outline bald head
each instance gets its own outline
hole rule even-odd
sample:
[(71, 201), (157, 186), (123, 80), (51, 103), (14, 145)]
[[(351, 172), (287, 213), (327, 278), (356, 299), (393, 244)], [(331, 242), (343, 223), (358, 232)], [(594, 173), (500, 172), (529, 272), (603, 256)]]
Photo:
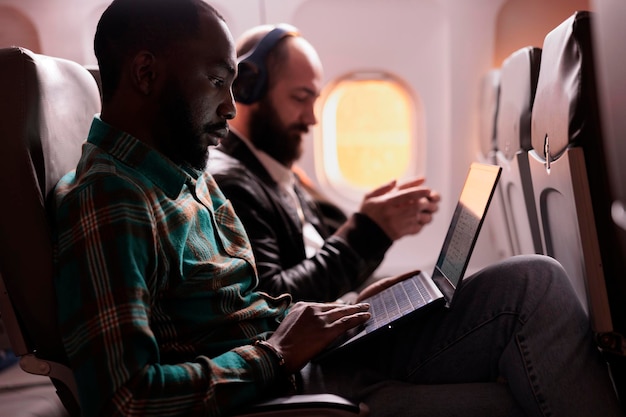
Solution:
[[(300, 156), (302, 149), (302, 137), (317, 122), (314, 112), (314, 104), (320, 93), (323, 74), (321, 61), (313, 46), (301, 35), (282, 37), (265, 56), (264, 65), (267, 71), (267, 88), (258, 100), (246, 103), (239, 101), (237, 105), (237, 117), (230, 123), (236, 130), (247, 138), (258, 148), (264, 151), (286, 166), (291, 166)], [(243, 34), (237, 42), (237, 52), (240, 57), (252, 51), (267, 34), (272, 30), (274, 26), (259, 26), (251, 29)]]
[[(263, 94), (275, 84), (284, 74), (280, 73), (285, 69), (285, 64), (289, 62), (293, 53), (305, 53), (309, 62), (321, 71), (321, 63), (313, 46), (301, 36), (296, 27), (286, 24), (278, 25), (263, 25), (254, 27), (243, 33), (239, 38), (236, 45), (237, 55), (241, 61), (245, 57), (250, 58), (250, 54), (254, 53), (252, 64), (256, 67), (251, 74), (240, 66), (240, 75), (237, 80), (249, 88), (250, 81), (245, 78), (251, 76), (255, 77), (255, 82), (264, 84), (261, 90)], [(278, 34), (273, 33), (275, 39), (274, 43), (267, 44), (271, 37), (267, 35), (276, 29), (283, 31)], [(268, 48), (263, 54), (261, 44)]]

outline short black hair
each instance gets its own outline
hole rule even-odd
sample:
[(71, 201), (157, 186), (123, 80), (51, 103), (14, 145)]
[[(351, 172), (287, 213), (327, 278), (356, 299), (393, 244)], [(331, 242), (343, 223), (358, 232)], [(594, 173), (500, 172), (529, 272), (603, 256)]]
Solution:
[(139, 51), (145, 49), (155, 53), (165, 51), (173, 43), (197, 35), (200, 29), (199, 11), (203, 8), (210, 11), (221, 19), (225, 20), (213, 7), (201, 0), (114, 0), (103, 13), (98, 24), (94, 40), (94, 50), (98, 62), (102, 86), (102, 94), (104, 102), (110, 99), (119, 83), (122, 66), (124, 61)]

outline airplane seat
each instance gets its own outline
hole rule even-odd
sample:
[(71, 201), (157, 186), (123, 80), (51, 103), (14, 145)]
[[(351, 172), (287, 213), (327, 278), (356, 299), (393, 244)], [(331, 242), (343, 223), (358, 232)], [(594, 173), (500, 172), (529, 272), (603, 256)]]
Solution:
[(494, 68), (489, 71), (481, 78), (479, 94), (479, 107), (480, 111), (479, 130), (479, 161), (489, 164), (495, 163), (496, 138), (495, 137), (495, 124), (499, 107), (499, 100), (501, 72), (499, 68)]
[(559, 260), (567, 271), (581, 303), (588, 312), (597, 343), (607, 359), (618, 394), (624, 407), (626, 380), (625, 366), (626, 348), (623, 338), (626, 323), (626, 300), (625, 281), (626, 260), (621, 230), (611, 221), (611, 204), (613, 200), (606, 167), (607, 150), (600, 124), (591, 33), (592, 13), (579, 10), (549, 33), (544, 40), (537, 89), (532, 114), (531, 148), (529, 162), (538, 218), (545, 253)]
[[(592, 28), (593, 42), (597, 81), (599, 91), (600, 109), (600, 115), (607, 152), (606, 153), (609, 171), (610, 184), (614, 193), (611, 213), (614, 222), (621, 230), (626, 231), (626, 166), (624, 162), (626, 158), (626, 119), (622, 113), (626, 105), (626, 84), (623, 77), (626, 72), (626, 62), (624, 58), (626, 50), (623, 40), (626, 36), (626, 26), (624, 22), (626, 15), (626, 2), (615, 0), (598, 0), (594, 2), (595, 18)], [(622, 356), (622, 361), (614, 360), (613, 368), (622, 367), (614, 372), (622, 376), (622, 387), (626, 384), (623, 380), (626, 373), (626, 361)], [(626, 259), (626, 233), (619, 232), (621, 240), (621, 257)], [(622, 279), (619, 283), (622, 304), (624, 299), (626, 280)], [(626, 395), (622, 390), (622, 404), (626, 403)], [(620, 328), (622, 337), (624, 334), (623, 323)], [(621, 352), (624, 357), (623, 340)], [(621, 276), (625, 277), (622, 270)]]
[[(61, 177), (76, 166), (94, 114), (100, 112), (100, 94), (93, 76), (79, 64), (63, 59), (36, 54), (22, 47), (0, 48), (0, 90), (2, 97), (0, 105), (0, 190), (4, 203), (0, 205), (0, 310), (13, 351), (19, 358), (20, 367), (28, 373), (49, 377), (56, 388), (57, 394), (70, 417), (80, 415), (76, 384), (65, 354), (57, 324), (56, 303), (53, 284), (53, 252), (46, 208), (47, 196)], [(256, 417), (291, 415), (352, 417), (368, 415), (367, 406), (357, 404), (335, 395), (321, 394), (315, 395), (285, 397), (251, 407), (247, 413)], [(60, 410), (40, 409), (37, 404), (32, 404), (33, 409), (20, 409), (20, 415), (58, 416)], [(20, 406), (29, 407), (24, 401)]]
[[(499, 101), (501, 72), (499, 68), (494, 68), (489, 71), (481, 78), (479, 94), (479, 109), (480, 113), (479, 124), (479, 154), (477, 158), (479, 162), (493, 165), (497, 164), (496, 157), (496, 122), (499, 109)], [(508, 222), (503, 204), (502, 189), (500, 184), (497, 188), (489, 209), (489, 214), (485, 221), (485, 226), (482, 233), (490, 242), (489, 247), (495, 247), (498, 252), (498, 259), (504, 259), (510, 257), (513, 253), (511, 238), (508, 232)]]
[(626, 230), (626, 166), (623, 162), (626, 158), (626, 119), (623, 115), (623, 110), (626, 106), (626, 84), (623, 77), (626, 72), (626, 62), (623, 58), (626, 54), (626, 49), (622, 40), (626, 37), (626, 26), (624, 22), (626, 15), (626, 2), (615, 0), (595, 0), (595, 7), (596, 24), (592, 28), (596, 62), (602, 124), (607, 147), (612, 151), (607, 153), (610, 171), (611, 182), (615, 193), (615, 199), (612, 208), (613, 219), (622, 229)]
[(504, 60), (501, 69), (499, 108), (497, 116), (495, 137), (496, 143), (496, 163), (502, 167), (500, 182), (500, 190), (507, 221), (508, 235), (510, 236), (513, 254), (526, 254), (543, 253), (538, 222), (536, 213), (528, 160), (528, 151), (531, 147), (531, 116), (541, 58), (541, 48), (528, 46), (515, 51)]
[(0, 209), (0, 307), (14, 353), (20, 358), (20, 366), (26, 372), (48, 376), (56, 388), (58, 396), (71, 415), (78, 415), (75, 383), (67, 362), (57, 325), (52, 270), (52, 250), (45, 206), (45, 197), (64, 173), (74, 168), (80, 155), (80, 147), (87, 135), (90, 119), (100, 110), (96, 85), (92, 78), (73, 62), (39, 55), (23, 48), (13, 47), (0, 50), (0, 90), (3, 98), (0, 107), (0, 153), (2, 160), (0, 167), (0, 191), (5, 202)]
[(102, 91), (101, 84), (101, 78), (99, 68), (100, 67), (96, 64), (97, 65), (86, 65), (84, 66), (94, 78), (97, 84), (100, 94), (100, 96)]

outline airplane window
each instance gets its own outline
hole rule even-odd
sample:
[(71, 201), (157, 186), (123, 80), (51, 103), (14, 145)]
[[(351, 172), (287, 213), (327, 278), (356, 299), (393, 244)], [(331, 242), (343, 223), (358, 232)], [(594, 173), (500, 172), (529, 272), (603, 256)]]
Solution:
[(398, 80), (387, 74), (353, 74), (332, 84), (323, 91), (319, 104), (321, 139), (316, 141), (315, 163), (317, 172), (323, 170), (323, 176), (330, 186), (337, 189), (348, 188), (368, 190), (394, 179), (401, 179), (412, 167), (415, 143), (412, 139), (415, 135), (415, 105), (406, 87)]

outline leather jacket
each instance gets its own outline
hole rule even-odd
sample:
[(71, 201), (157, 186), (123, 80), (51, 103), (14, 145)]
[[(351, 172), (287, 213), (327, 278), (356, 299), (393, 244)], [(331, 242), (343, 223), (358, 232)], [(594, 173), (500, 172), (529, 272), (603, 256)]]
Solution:
[(292, 205), (282, 197), (277, 184), (244, 142), (231, 132), (218, 146), (210, 149), (208, 169), (225, 195), (231, 202), (249, 237), (255, 258), (259, 277), (259, 289), (273, 295), (289, 292), (295, 301), (331, 301), (356, 288), (377, 268), (392, 243), (391, 239), (368, 217), (360, 213), (351, 214), (336, 230), (332, 230), (320, 207), (304, 189), (296, 178), (296, 193), (300, 201), (305, 218), (314, 226), (325, 241), (322, 248), (311, 258), (306, 258), (300, 220)]

